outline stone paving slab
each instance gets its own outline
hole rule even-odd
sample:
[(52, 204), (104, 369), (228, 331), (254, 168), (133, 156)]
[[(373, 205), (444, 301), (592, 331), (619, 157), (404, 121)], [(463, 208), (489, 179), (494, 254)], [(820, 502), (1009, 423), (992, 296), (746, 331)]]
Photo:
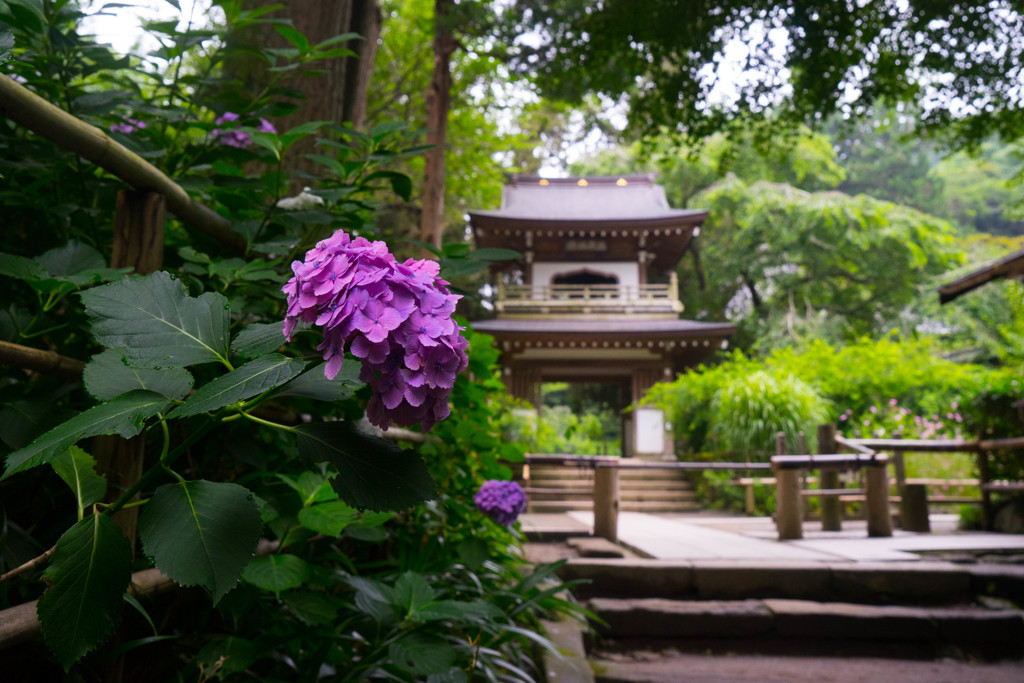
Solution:
[[(619, 543), (640, 554), (659, 559), (742, 561), (756, 559), (807, 562), (917, 562), (930, 559), (915, 553), (1019, 550), (1024, 553), (1024, 535), (999, 534), (955, 531), (955, 515), (932, 515), (933, 534), (919, 534), (897, 530), (891, 538), (867, 538), (863, 520), (844, 520), (844, 530), (839, 532), (823, 532), (816, 523), (805, 523), (805, 539), (794, 541), (778, 541), (771, 518), (759, 518), (677, 514), (657, 515), (624, 511), (619, 517)], [(562, 534), (562, 537), (589, 535), (593, 524), (593, 514), (584, 510), (557, 514), (528, 514), (523, 516), (523, 529), (532, 535)]]
[[(645, 513), (624, 512), (619, 514), (618, 527), (618, 538), (620, 543), (641, 554), (660, 559), (723, 560), (741, 560), (762, 559), (815, 561), (834, 561), (837, 555), (777, 542), (755, 538)], [(593, 514), (585, 511), (568, 512), (570, 517), (583, 524), (592, 525)]]

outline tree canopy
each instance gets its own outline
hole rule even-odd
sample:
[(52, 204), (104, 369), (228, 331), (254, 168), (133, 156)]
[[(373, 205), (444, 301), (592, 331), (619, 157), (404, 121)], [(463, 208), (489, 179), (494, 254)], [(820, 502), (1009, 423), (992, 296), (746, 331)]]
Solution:
[(520, 71), (534, 73), (544, 94), (575, 101), (590, 91), (629, 99), (631, 125), (644, 134), (666, 129), (693, 138), (705, 137), (735, 117), (786, 122), (823, 122), (829, 115), (864, 116), (878, 101), (915, 104), (923, 130), (948, 137), (955, 146), (973, 146), (994, 132), (1009, 140), (1024, 136), (1024, 71), (1024, 4), (1017, 0), (938, 2), (930, 0), (882, 0), (875, 2), (672, 0), (516, 0), (506, 14), (506, 30), (514, 49), (514, 63)]

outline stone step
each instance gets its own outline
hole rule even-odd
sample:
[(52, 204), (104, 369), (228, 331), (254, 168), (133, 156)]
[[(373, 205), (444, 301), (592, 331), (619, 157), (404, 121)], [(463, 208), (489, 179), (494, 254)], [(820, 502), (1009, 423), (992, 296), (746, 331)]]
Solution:
[[(644, 489), (638, 490), (620, 489), (620, 501), (684, 501), (691, 502), (695, 500), (695, 492), (688, 490), (664, 490)], [(531, 501), (538, 501), (568, 499), (574, 500), (592, 497), (592, 489), (568, 488), (529, 488), (528, 494)]]
[(772, 560), (743, 562), (733, 561), (679, 561), (630, 558), (622, 560), (610, 560), (575, 558), (566, 563), (558, 573), (565, 580), (584, 580), (574, 591), (582, 598), (603, 597), (626, 598), (662, 598), (688, 600), (737, 600), (770, 598), (870, 604), (902, 604), (935, 605), (968, 604), (979, 596), (993, 596), (1024, 603), (1024, 566), (980, 564), (966, 565), (938, 562), (836, 562), (806, 563)]
[(629, 599), (595, 598), (589, 601), (589, 607), (604, 623), (598, 622), (597, 629), (603, 637), (618, 640), (670, 640), (675, 642), (688, 639), (741, 641), (760, 640), (797, 642), (834, 641), (843, 644), (851, 641), (929, 643), (972, 649), (980, 647), (1003, 654), (1024, 654), (1024, 611), (1013, 609), (989, 609), (981, 607), (921, 607), (887, 606), (785, 599), (688, 601), (657, 598)]
[(620, 509), (624, 511), (653, 513), (656, 512), (695, 512), (702, 509), (700, 504), (692, 500), (637, 501), (623, 500), (620, 504)]

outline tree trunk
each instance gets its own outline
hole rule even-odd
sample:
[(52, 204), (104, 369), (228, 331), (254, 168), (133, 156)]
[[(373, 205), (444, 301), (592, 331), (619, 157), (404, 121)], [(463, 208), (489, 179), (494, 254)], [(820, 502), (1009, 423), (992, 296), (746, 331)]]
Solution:
[(450, 67), (452, 55), (459, 45), (453, 35), (448, 21), (450, 8), (454, 0), (435, 0), (434, 65), (432, 77), (425, 99), (427, 135), (427, 144), (434, 146), (426, 152), (421, 222), (420, 239), (439, 248), (442, 242), (445, 186), (445, 151), (447, 132), (447, 120), (450, 107), (450, 95), (452, 80)]
[[(378, 0), (293, 0), (284, 3), (285, 8), (268, 16), (290, 18), (296, 28), (314, 45), (336, 35), (353, 32), (362, 36), (362, 40), (353, 40), (341, 45), (357, 53), (358, 57), (342, 57), (315, 63), (312, 68), (325, 72), (315, 77), (303, 76), (299, 71), (287, 73), (280, 82), (282, 86), (300, 92), (305, 99), (299, 101), (295, 111), (271, 120), (280, 133), (308, 121), (329, 121), (349, 124), (358, 129), (364, 124), (368, 88), (381, 27), (382, 17)], [(271, 77), (261, 60), (243, 59), (229, 62), (225, 70), (244, 81), (254, 93), (262, 90)], [(310, 137), (300, 141), (289, 150), (286, 166), (319, 176), (324, 170), (304, 157), (315, 152), (315, 140)], [(238, 42), (263, 48), (283, 48), (292, 47), (269, 25), (261, 25), (258, 30), (241, 37)], [(280, 3), (279, 0), (247, 0), (246, 9)]]

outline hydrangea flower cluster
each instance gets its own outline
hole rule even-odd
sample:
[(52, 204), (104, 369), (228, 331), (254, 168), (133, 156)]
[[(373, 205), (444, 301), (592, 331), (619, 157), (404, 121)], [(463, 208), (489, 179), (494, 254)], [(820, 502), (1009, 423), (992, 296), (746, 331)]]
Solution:
[[(228, 146), (239, 148), (243, 148), (248, 147), (251, 143), (251, 136), (247, 133), (236, 130), (226, 130), (219, 128), (214, 128), (211, 132), (211, 136), (215, 141)], [(215, 124), (222, 125), (229, 123), (237, 124), (239, 118), (238, 114), (231, 112), (226, 112), (215, 120)], [(259, 132), (272, 133), (277, 132), (273, 125), (264, 118), (259, 118), (259, 124), (256, 128)]]
[(110, 131), (126, 134), (130, 134), (140, 129), (144, 129), (148, 126), (144, 121), (128, 118), (127, 118), (121, 123), (115, 123), (110, 126)]
[(511, 526), (527, 506), (527, 497), (517, 482), (513, 481), (489, 480), (483, 484), (474, 497), (474, 501), (478, 509), (502, 525)]
[(325, 375), (332, 380), (341, 369), (346, 348), (362, 361), (360, 379), (371, 386), (372, 396), (366, 409), (369, 422), (386, 430), (391, 423), (409, 427), (419, 422), (426, 431), (450, 413), (447, 401), (457, 374), (468, 366), (467, 341), (460, 333), (461, 329), (451, 317), (460, 296), (451, 294), (439, 275), (439, 265), (434, 261), (409, 259), (399, 264), (383, 242), (351, 237), (340, 230), (308, 251), (304, 261), (292, 263), (294, 275), (282, 289), (289, 297), (283, 335), (290, 339), (299, 321), (322, 326), (323, 342), (317, 347), (326, 362)]

